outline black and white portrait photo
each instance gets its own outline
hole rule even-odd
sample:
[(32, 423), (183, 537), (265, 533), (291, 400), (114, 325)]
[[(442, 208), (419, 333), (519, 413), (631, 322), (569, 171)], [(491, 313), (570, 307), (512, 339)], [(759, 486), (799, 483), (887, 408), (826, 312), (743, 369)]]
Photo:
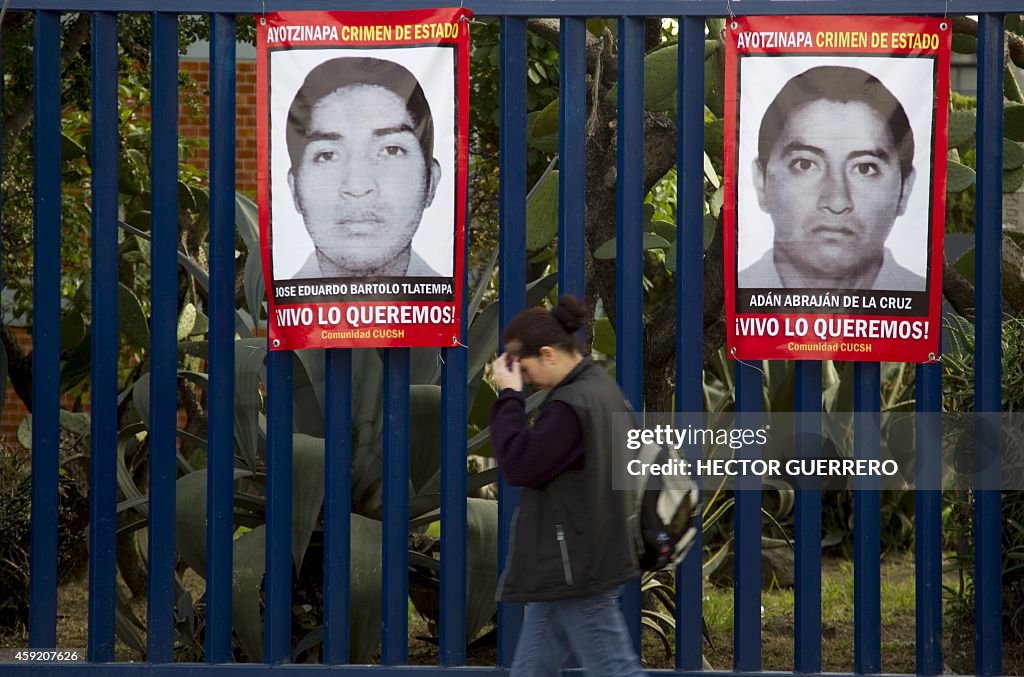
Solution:
[(270, 53), (270, 224), (272, 267), (274, 280), (413, 277), (450, 278), (454, 275), (456, 168), (454, 48), (426, 46), (381, 49), (325, 48), (278, 50)]
[(763, 289), (880, 290), (922, 292), (926, 290), (930, 244), (934, 83), (934, 59), (861, 56), (746, 56), (739, 60), (737, 179), (737, 287)]

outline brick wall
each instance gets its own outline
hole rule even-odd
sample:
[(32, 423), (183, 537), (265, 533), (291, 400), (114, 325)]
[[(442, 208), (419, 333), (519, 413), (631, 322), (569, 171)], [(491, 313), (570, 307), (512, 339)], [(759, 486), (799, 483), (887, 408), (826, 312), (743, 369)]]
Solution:
[[(236, 190), (254, 198), (256, 187), (256, 63), (239, 61), (236, 70)], [(182, 92), (180, 103), (182, 114), (180, 124), (180, 136), (205, 139), (209, 137), (208, 116), (203, 115), (191, 116), (185, 109), (186, 94)], [(208, 62), (204, 60), (182, 60), (180, 64), (181, 70), (188, 73), (196, 84), (201, 95), (208, 96), (209, 80)], [(192, 155), (184, 160), (204, 169), (208, 168), (208, 148), (196, 148)]]
[[(256, 183), (256, 67), (255, 61), (238, 61), (236, 72), (236, 190), (255, 199)], [(0, 425), (0, 437), (9, 445), (17, 448), (16, 431), (29, 410), (8, 385)], [(209, 139), (208, 117), (205, 110), (198, 114), (192, 114), (185, 105), (189, 93), (182, 91), (179, 98), (179, 134), (183, 137)], [(191, 95), (205, 103), (208, 99), (209, 77), (208, 60), (181, 59), (180, 69), (189, 74), (197, 86)], [(192, 154), (182, 160), (203, 169), (208, 169), (209, 156), (207, 146), (196, 147)], [(22, 330), (15, 330), (19, 344), (26, 352), (31, 351), (31, 337)]]

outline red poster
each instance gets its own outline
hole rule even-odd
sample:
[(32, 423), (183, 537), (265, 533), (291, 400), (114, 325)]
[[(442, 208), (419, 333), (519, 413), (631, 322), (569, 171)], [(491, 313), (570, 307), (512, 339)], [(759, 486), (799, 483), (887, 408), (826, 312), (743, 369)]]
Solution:
[(459, 345), (464, 272), (468, 122), (468, 52), (470, 11), (458, 8), (386, 12), (282, 12), (263, 15), (257, 23), (258, 196), (263, 272), (267, 287), (270, 345), (279, 350), (340, 347), (439, 347)]
[(730, 355), (738, 359), (788, 359), (928, 362), (939, 354), (951, 30), (948, 21), (940, 18), (791, 16), (736, 18), (726, 28), (724, 238), (726, 320)]

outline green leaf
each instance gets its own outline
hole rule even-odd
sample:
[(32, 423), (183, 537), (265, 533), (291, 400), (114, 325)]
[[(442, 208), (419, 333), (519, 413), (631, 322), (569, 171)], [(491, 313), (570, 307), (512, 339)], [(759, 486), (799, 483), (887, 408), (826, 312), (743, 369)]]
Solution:
[(122, 283), (118, 283), (118, 292), (119, 327), (122, 334), (129, 343), (138, 348), (149, 348), (150, 340), (149, 325), (141, 304), (134, 292)]
[(709, 207), (709, 212), (716, 219), (720, 217), (722, 208), (724, 204), (724, 186), (719, 188), (713, 193)]
[(87, 331), (83, 338), (68, 355), (61, 367), (60, 381), (61, 391), (65, 392), (80, 383), (90, 375), (92, 360), (91, 333)]
[(232, 614), (234, 628), (243, 651), (253, 662), (261, 662), (263, 655), (263, 621), (260, 609), (260, 592), (265, 571), (265, 525), (260, 525), (242, 534), (233, 542)]
[(292, 452), (293, 475), (292, 538), (292, 552), (297, 572), (301, 570), (302, 562), (321, 510), (324, 494), (324, 439), (296, 433), (293, 437)]
[(84, 146), (80, 144), (74, 139), (65, 134), (61, 134), (61, 160), (65, 162), (88, 156), (88, 152)]
[(192, 333), (196, 323), (197, 311), (195, 305), (191, 303), (187, 303), (182, 308), (178, 318), (177, 331), (177, 340), (182, 341), (188, 338)]
[(972, 55), (977, 53), (977, 38), (974, 36), (958, 33), (952, 35), (951, 48), (953, 52)]
[(948, 124), (948, 147), (953, 148), (965, 145), (972, 142), (976, 133), (977, 119), (976, 110), (971, 109), (969, 110), (955, 110), (950, 113)]
[[(207, 469), (200, 469), (178, 479), (176, 483), (176, 525), (175, 536), (178, 553), (182, 560), (199, 575), (205, 578), (206, 545), (207, 493), (208, 482)], [(236, 468), (233, 472), (234, 481), (253, 476), (251, 472)], [(133, 506), (137, 509), (146, 505), (138, 501), (146, 501), (149, 497), (142, 496), (134, 498), (137, 505)]]
[(150, 385), (150, 375), (147, 371), (137, 379), (132, 389), (132, 399), (134, 408), (141, 421), (148, 430), (150, 419), (149, 411), (150, 401), (149, 397)]
[(665, 240), (671, 243), (675, 242), (677, 235), (676, 223), (674, 223), (659, 219), (652, 221), (653, 230), (651, 231)]
[(263, 279), (262, 264), (260, 258), (257, 254), (251, 253), (246, 255), (246, 261), (243, 276), (243, 285), (248, 311), (254, 327), (258, 327), (263, 313), (263, 305), (266, 299), (266, 290)]
[(559, 191), (558, 170), (553, 170), (545, 173), (532, 190), (527, 200), (526, 223), (527, 221), (526, 246), (528, 252), (535, 252), (547, 246), (558, 235), (559, 221)]
[(1024, 167), (1018, 167), (1015, 169), (1003, 172), (1003, 180), (1002, 191), (1004, 194), (1013, 193), (1020, 189), (1024, 182)]
[(127, 594), (121, 585), (115, 585), (116, 596), (115, 601), (115, 626), (116, 634), (128, 647), (142, 655), (146, 654), (146, 644), (142, 634), (145, 629), (144, 625), (135, 615), (127, 598)]
[(350, 645), (350, 660), (354, 663), (371, 663), (380, 639), (381, 605), (381, 561), (382, 529), (381, 523), (353, 513), (350, 520), (351, 530)]
[(1003, 172), (1016, 169), (1024, 165), (1024, 148), (1018, 143), (1010, 139), (1003, 138)]
[(1009, 138), (1015, 141), (1024, 141), (1024, 104), (1014, 103), (1006, 103), (1004, 106), (1004, 135)]
[(324, 427), (325, 351), (309, 349), (293, 351), (301, 367), (293, 372), (293, 432), (324, 438)]
[(601, 317), (595, 321), (593, 348), (605, 355), (610, 356), (615, 356), (616, 352), (616, 336), (611, 324), (610, 319), (606, 317)]
[(249, 470), (254, 470), (256, 466), (257, 448), (257, 419), (260, 408), (260, 399), (259, 384), (264, 368), (264, 361), (267, 353), (265, 339), (243, 339), (235, 341), (235, 399), (234, 416), (235, 424), (234, 433), (236, 442)]
[(703, 247), (705, 251), (707, 250), (713, 240), (717, 226), (716, 218), (709, 213), (704, 215), (703, 226)]
[(9, 368), (8, 363), (8, 359), (5, 347), (0, 342), (0, 413), (3, 413), (8, 380), (8, 372)]
[[(654, 112), (664, 112), (669, 110), (675, 102), (677, 88), (678, 42), (649, 53), (644, 59), (644, 103), (645, 109)], [(608, 102), (617, 102), (617, 83), (608, 91)]]
[(958, 193), (964, 191), (974, 184), (975, 180), (975, 171), (958, 162), (951, 160), (947, 162), (947, 170), (946, 189), (947, 193)]
[(86, 328), (85, 321), (81, 313), (73, 309), (69, 309), (61, 316), (60, 335), (60, 346), (62, 350), (69, 350), (79, 345), (86, 334)]
[(440, 468), (441, 406), (441, 387), (434, 385), (411, 385), (410, 390), (410, 407), (409, 422), (410, 430), (415, 432), (410, 439), (410, 475), (413, 491), (417, 494), (424, 485)]
[(238, 233), (246, 247), (247, 251), (259, 258), (260, 249), (259, 236), (258, 208), (255, 203), (243, 195), (235, 192), (235, 205), (236, 209), (235, 224)]
[(177, 479), (175, 491), (176, 505), (176, 519), (175, 542), (178, 553), (182, 560), (201, 577), (205, 578), (207, 517), (207, 469), (201, 469)]
[(529, 136), (534, 139), (558, 134), (559, 130), (559, 99), (557, 98), (547, 104), (536, 116), (530, 129)]
[[(613, 237), (600, 246), (593, 254), (594, 259), (615, 259), (617, 255), (616, 248), (616, 238)], [(659, 236), (651, 233), (644, 233), (643, 246), (643, 250), (656, 249), (665, 249), (670, 247), (671, 243)]]
[(704, 171), (705, 177), (716, 189), (720, 187), (720, 180), (708, 154), (704, 152)]
[(496, 500), (469, 498), (467, 502), (467, 550), (466, 555), (467, 573), (467, 640), (471, 640), (494, 616), (496, 609), (495, 594), (498, 575), (496, 553), (498, 549), (498, 508)]

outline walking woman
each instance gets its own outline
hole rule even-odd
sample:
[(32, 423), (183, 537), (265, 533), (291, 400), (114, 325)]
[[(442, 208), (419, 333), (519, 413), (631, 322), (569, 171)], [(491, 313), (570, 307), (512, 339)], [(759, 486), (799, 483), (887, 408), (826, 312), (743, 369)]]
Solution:
[[(513, 523), (512, 543), (498, 587), (499, 601), (526, 603), (525, 619), (513, 660), (511, 677), (556, 677), (572, 653), (589, 676), (629, 677), (643, 674), (618, 603), (623, 584), (640, 575), (628, 521), (628, 492), (612, 491), (612, 414), (628, 411), (622, 392), (605, 371), (581, 352), (576, 335), (587, 319), (586, 307), (575, 297), (563, 296), (555, 309), (531, 308), (510, 320), (502, 335), (506, 351), (492, 365), (498, 397), (490, 413), (491, 437), (502, 472), (510, 485), (524, 487)], [(532, 428), (525, 423), (524, 380), (548, 393)]]

